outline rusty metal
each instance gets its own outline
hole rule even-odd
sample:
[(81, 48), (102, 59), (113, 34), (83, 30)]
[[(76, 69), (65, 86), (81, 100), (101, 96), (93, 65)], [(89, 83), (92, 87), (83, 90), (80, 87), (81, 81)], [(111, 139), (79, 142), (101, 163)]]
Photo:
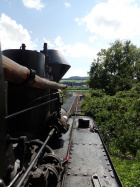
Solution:
[[(30, 71), (27, 67), (23, 66), (22, 66), (18, 64), (12, 60), (8, 58), (3, 55), (2, 56), (2, 61), (4, 72), (4, 76), (5, 80), (13, 83), (20, 84), (24, 83), (29, 79), (30, 75)], [(60, 84), (59, 84), (55, 82), (42, 78), (37, 75), (34, 77), (34, 81), (28, 83), (30, 84), (27, 84), (31, 87), (41, 89), (48, 89), (46, 88), (55, 89), (64, 89), (68, 86)]]

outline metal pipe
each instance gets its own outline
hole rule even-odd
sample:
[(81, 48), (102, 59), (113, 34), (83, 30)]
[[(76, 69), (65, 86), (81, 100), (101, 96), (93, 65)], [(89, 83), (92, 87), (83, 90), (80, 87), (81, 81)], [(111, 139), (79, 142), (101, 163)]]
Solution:
[(40, 149), (33, 160), (32, 161), (24, 174), (20, 180), (20, 181), (17, 186), (18, 187), (20, 187), (29, 173), (35, 163), (39, 157), (41, 153), (45, 147), (51, 137), (54, 133), (55, 132), (55, 128), (53, 128), (50, 132), (47, 138), (44, 143), (41, 147)]
[(16, 116), (31, 110), (35, 109), (39, 107), (44, 106), (48, 104), (57, 100), (58, 100), (58, 98), (54, 98), (56, 99), (53, 99), (49, 101), (43, 103), (29, 108), (23, 110), (9, 115), (4, 117), (6, 118), (4, 119), (8, 120)]
[(13, 184), (14, 186), (14, 184), (23, 172), (24, 170), (23, 169), (19, 172), (18, 173), (13, 179), (7, 187), (11, 187)]
[(42, 78), (36, 75), (35, 76), (33, 81), (28, 84), (28, 79), (29, 81), (30, 75), (30, 71), (27, 67), (23, 66), (8, 58), (3, 55), (2, 56), (2, 61), (4, 73), (4, 77), (5, 81), (7, 81), (18, 84), (26, 83), (31, 87), (41, 89), (48, 89), (46, 88), (55, 89), (64, 89), (68, 86), (61, 84), (59, 84), (53, 81), (48, 80), (44, 78)]

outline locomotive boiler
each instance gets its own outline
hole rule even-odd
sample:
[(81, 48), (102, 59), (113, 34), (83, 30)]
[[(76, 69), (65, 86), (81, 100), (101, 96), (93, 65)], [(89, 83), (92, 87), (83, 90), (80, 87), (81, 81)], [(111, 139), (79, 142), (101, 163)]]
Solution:
[[(66, 133), (68, 129), (66, 118), (61, 115), (61, 99), (59, 95), (58, 89), (63, 89), (67, 86), (58, 84), (59, 81), (71, 66), (68, 63), (58, 50), (48, 50), (45, 42), (44, 48), (41, 52), (26, 50), (24, 44), (18, 49), (4, 50), (1, 55), (1, 62), (0, 60), (1, 70), (0, 74), (1, 76), (0, 84), (1, 90), (1, 116), (0, 120), (1, 124), (1, 163), (0, 169), (1, 185), (6, 186), (49, 186), (51, 180), (51, 186), (53, 186), (59, 173), (62, 169), (62, 163), (50, 147), (46, 145), (51, 136), (58, 137), (63, 133)], [(33, 168), (38, 167), (37, 171), (33, 172)]]
[(27, 50), (25, 44), (21, 45), (20, 49), (11, 49), (0, 52), (0, 187), (76, 187), (84, 187), (88, 186), (99, 187), (121, 187), (122, 185), (113, 165), (112, 162), (92, 117), (85, 116), (81, 114), (80, 104), (83, 98), (82, 96), (73, 96), (63, 105), (63, 98), (59, 90), (67, 88), (67, 86), (58, 83), (71, 66), (58, 50), (47, 49), (47, 44), (45, 43), (43, 48), (40, 52)]

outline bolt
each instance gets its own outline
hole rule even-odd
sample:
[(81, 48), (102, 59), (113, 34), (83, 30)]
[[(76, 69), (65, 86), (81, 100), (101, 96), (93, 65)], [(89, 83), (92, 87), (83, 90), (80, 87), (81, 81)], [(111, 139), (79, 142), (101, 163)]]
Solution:
[(32, 173), (31, 171), (29, 176), (32, 178), (33, 176), (33, 171)]
[(70, 173), (67, 173), (67, 175), (70, 175)]
[(33, 166), (33, 170), (36, 170), (37, 168), (37, 166)]
[(76, 176), (79, 174), (75, 173), (75, 177)]
[(83, 176), (87, 176), (86, 172), (84, 175), (83, 173)]
[(34, 146), (31, 146), (31, 149), (34, 149)]
[(115, 178), (115, 176), (111, 175), (112, 178)]
[(14, 168), (12, 165), (9, 165), (8, 168), (8, 172), (12, 172)]
[[(41, 175), (43, 177), (45, 177), (45, 172), (42, 172)], [(51, 175), (51, 172), (50, 173)]]

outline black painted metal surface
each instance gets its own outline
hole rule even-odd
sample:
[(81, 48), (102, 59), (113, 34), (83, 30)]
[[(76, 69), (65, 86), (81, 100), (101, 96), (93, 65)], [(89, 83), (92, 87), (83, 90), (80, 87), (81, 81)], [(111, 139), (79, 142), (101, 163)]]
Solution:
[[(24, 110), (27, 108), (46, 102), (50, 99), (48, 98), (44, 98), (41, 102), (37, 100), (37, 101), (33, 103), (33, 101), (40, 97), (44, 96), (49, 94), (49, 90), (41, 90), (29, 87), (26, 84), (18, 85), (12, 83), (8, 83), (8, 115)], [(34, 134), (36, 136), (41, 136), (42, 131), (41, 133), (40, 125), (44, 126), (43, 125), (48, 114), (49, 110), (49, 105), (46, 107), (43, 106), (38, 109), (22, 114), (19, 116), (8, 121), (8, 127), (13, 133), (18, 131), (23, 132), (24, 135), (26, 132)], [(35, 70), (37, 75), (43, 78), (45, 77), (45, 54), (34, 51), (27, 50), (23, 49), (15, 49), (5, 50), (1, 53), (7, 57), (13, 60), (19, 64), (27, 67), (27, 68)]]
[(27, 68), (35, 70), (37, 75), (43, 78), (45, 77), (45, 55), (42, 53), (40, 53), (36, 51), (27, 50), (19, 49), (8, 49), (10, 50), (6, 50), (2, 51), (2, 54), (16, 62), (20, 64), (21, 65), (26, 66)]
[[(58, 187), (87, 187), (87, 186), (91, 187), (95, 186), (96, 187), (123, 187), (112, 164), (111, 160), (103, 143), (98, 132), (99, 131), (94, 131), (95, 124), (93, 119), (86, 116), (78, 116), (74, 116), (69, 118), (68, 122), (70, 125), (70, 130), (62, 137), (55, 142), (53, 142), (53, 147), (54, 151), (59, 157), (59, 158), (63, 160), (69, 157), (69, 161), (66, 173), (63, 177), (62, 183), (58, 183)], [(69, 111), (73, 102), (76, 97), (71, 97), (63, 107), (67, 111)], [(79, 120), (84, 120), (89, 121), (89, 128), (79, 128)]]
[[(75, 120), (73, 131), (71, 136), (70, 132), (63, 136), (63, 140), (62, 137), (60, 142), (57, 142), (58, 144), (60, 143), (61, 147), (60, 148), (57, 144), (57, 148), (53, 147), (55, 149), (55, 153), (62, 159), (66, 158), (68, 152), (69, 152), (69, 161), (68, 165), (66, 178), (64, 180), (62, 185), (59, 184), (58, 186), (69, 187), (87, 187), (87, 186), (91, 187), (95, 186), (93, 184), (92, 176), (93, 176), (97, 176), (99, 181), (100, 181), (102, 187), (121, 187), (122, 185), (118, 178), (117, 179), (116, 173), (110, 162), (110, 161), (101, 141), (99, 134), (94, 132), (94, 133), (90, 131), (91, 130), (89, 129), (94, 126), (94, 122), (91, 118), (83, 116), (78, 116), (80, 117), (76, 117), (76, 122)], [(90, 128), (82, 128), (78, 128), (78, 123), (79, 119), (84, 119), (82, 118), (86, 119), (85, 118), (90, 121)], [(72, 142), (70, 150), (68, 151), (69, 146), (69, 141), (71, 141)], [(69, 118), (71, 126), (74, 121), (72, 123), (73, 118)], [(97, 179), (95, 177), (94, 182), (96, 184), (98, 183)]]
[(62, 108), (67, 112), (68, 112), (71, 106), (74, 101), (74, 100), (76, 97), (77, 96), (73, 96), (69, 98), (66, 103), (62, 105)]
[[(89, 186), (93, 186), (93, 184), (91, 178), (93, 175), (97, 175), (101, 183), (101, 186), (110, 187), (116, 187), (121, 186), (121, 185), (120, 181), (118, 181), (114, 171), (114, 168), (112, 168), (106, 153), (104, 149), (100, 138), (98, 133), (96, 133), (90, 132), (90, 128), (85, 129), (81, 128), (78, 128), (78, 119), (80, 119), (84, 117), (80, 116), (76, 118), (76, 125), (73, 131), (72, 139), (72, 143), (70, 155), (70, 161), (68, 167), (68, 173), (65, 187), (70, 187), (74, 186), (81, 187)], [(95, 124), (94, 123), (92, 119), (88, 117), (85, 117), (90, 120), (90, 125), (91, 127)]]
[(59, 82), (61, 79), (63, 77), (70, 67), (69, 63), (67, 61), (63, 56), (58, 50), (54, 50), (50, 49), (48, 51), (48, 55), (50, 59), (50, 62), (49, 60), (48, 64), (52, 69), (50, 75), (54, 76), (53, 77), (53, 79), (55, 82)]
[(5, 144), (6, 126), (5, 121), (5, 119), (4, 121), (5, 115), (5, 90), (4, 79), (3, 70), (2, 63), (1, 48), (1, 44), (0, 46), (0, 177), (2, 177), (4, 172), (3, 169), (4, 165), (3, 160), (4, 160)]

